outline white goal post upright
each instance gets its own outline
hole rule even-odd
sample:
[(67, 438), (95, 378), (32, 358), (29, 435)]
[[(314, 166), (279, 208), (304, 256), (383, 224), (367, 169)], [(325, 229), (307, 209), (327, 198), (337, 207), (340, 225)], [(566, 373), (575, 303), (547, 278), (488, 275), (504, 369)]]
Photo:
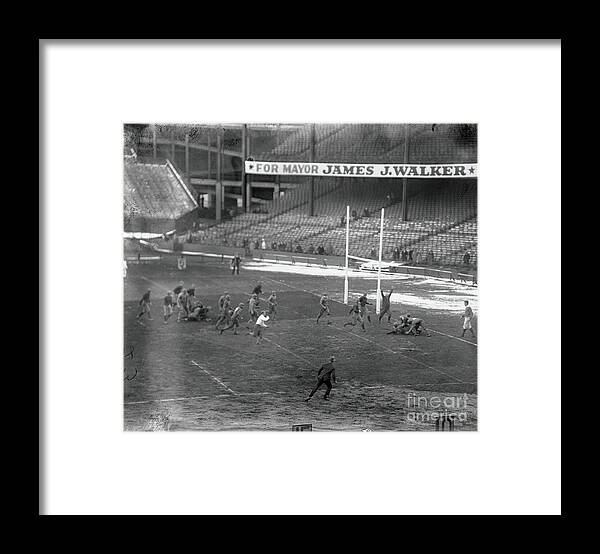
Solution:
[[(355, 256), (349, 254), (349, 217), (350, 207), (347, 205), (346, 226), (346, 243), (345, 266), (344, 293), (344, 304), (348, 305), (349, 299), (349, 259), (365, 262), (373, 262), (369, 259)], [(377, 287), (376, 312), (379, 315), (381, 306), (381, 270), (383, 251), (384, 210), (382, 207), (381, 212), (378, 261), (377, 268)]]
[(381, 215), (379, 249), (378, 265), (377, 284), (376, 311), (375, 313), (379, 315), (381, 307), (381, 266), (382, 260), (383, 240), (384, 218), (384, 207), (381, 210)]
[(348, 305), (349, 287), (348, 279), (349, 265), (349, 227), (350, 211), (350, 207), (348, 204), (346, 212), (346, 239), (345, 262), (345, 271), (344, 294), (344, 304)]

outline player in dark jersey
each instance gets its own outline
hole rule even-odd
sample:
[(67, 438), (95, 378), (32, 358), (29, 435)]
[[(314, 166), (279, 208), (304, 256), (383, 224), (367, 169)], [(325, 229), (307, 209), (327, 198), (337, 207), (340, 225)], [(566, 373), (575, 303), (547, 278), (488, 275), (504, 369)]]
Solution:
[(249, 329), (251, 324), (255, 323), (258, 318), (260, 314), (260, 307), (259, 309), (260, 302), (257, 293), (253, 293), (249, 301), (249, 319), (247, 323), (247, 328)]
[(182, 288), (177, 297), (176, 303), (178, 310), (177, 322), (187, 319), (189, 312), (188, 297), (186, 288)]
[(390, 324), (392, 315), (391, 308), (391, 300), (390, 302), (392, 291), (393, 293), (393, 288), (391, 288), (389, 294), (386, 296), (383, 291), (380, 290), (382, 299), (381, 307), (378, 321), (381, 323), (383, 316), (387, 314), (388, 322)]
[(218, 330), (219, 324), (223, 323), (226, 325), (228, 325), (230, 321), (231, 301), (229, 294), (225, 293), (225, 295), (219, 299), (219, 315), (216, 322), (215, 326)]
[(256, 295), (258, 296), (263, 293), (262, 288), (262, 282), (259, 282), (254, 288), (252, 292), (253, 295)]
[(240, 321), (242, 317), (242, 315), (244, 304), (240, 303), (234, 310), (232, 314), (230, 324), (223, 328), (219, 330), (221, 334), (226, 330), (233, 328), (234, 330), (234, 335), (238, 335), (238, 329), (240, 325)]
[(163, 309), (164, 323), (167, 324), (168, 320), (173, 314), (173, 297), (171, 291), (167, 291), (167, 293), (163, 300)]
[(428, 337), (432, 335), (427, 331), (421, 318), (412, 317), (409, 313), (400, 317), (393, 325), (393, 330), (386, 334), (398, 334), (407, 335), (411, 334), (415, 336), (419, 335), (425, 332)]
[(328, 387), (323, 398), (328, 401), (332, 388), (332, 381), (336, 384), (335, 368), (333, 364), (335, 357), (331, 356), (328, 363), (323, 364), (320, 368), (317, 375), (317, 383), (313, 389), (305, 400), (307, 403), (322, 385)]
[(151, 290), (149, 289), (144, 294), (139, 302), (139, 305), (141, 310), (136, 319), (139, 321), (141, 317), (145, 314), (147, 314), (149, 320), (152, 320), (151, 311), (151, 298), (150, 300)]
[(197, 303), (197, 301), (195, 295), (195, 285), (192, 284), (191, 286), (186, 289), (187, 293), (186, 308), (188, 314), (191, 314)]
[(217, 307), (220, 312), (223, 308), (223, 305), (229, 295), (230, 294), (226, 291), (219, 297)]
[(408, 329), (408, 318), (410, 318), (409, 314), (403, 315), (397, 320), (393, 324), (393, 329), (386, 334), (405, 334)]
[(360, 313), (360, 309), (358, 303), (355, 303), (352, 307), (348, 313), (351, 318), (351, 320), (345, 323), (344, 322), (344, 326), (354, 326), (358, 323), (360, 323), (362, 330), (366, 331), (364, 324), (364, 321)]
[(330, 311), (328, 303), (329, 301), (328, 295), (326, 293), (321, 296), (319, 303), (320, 307), (320, 311), (317, 317), (316, 322), (318, 324), (321, 317), (326, 314), (327, 316), (327, 324), (329, 325), (331, 324), (330, 315)]
[(182, 281), (180, 281), (178, 285), (173, 289), (174, 298), (176, 299), (177, 298), (179, 294), (183, 289), (184, 282)]
[(202, 321), (206, 321), (209, 310), (210, 310), (210, 306), (204, 306), (200, 300), (196, 300), (190, 310), (187, 317), (187, 321), (196, 321), (194, 322)]
[(421, 334), (425, 332), (427, 337), (431, 337), (431, 335), (425, 327), (422, 318), (415, 318), (408, 316), (408, 329), (406, 332), (407, 335), (412, 334), (416, 336)]
[(366, 307), (372, 303), (368, 302), (368, 300), (367, 295), (365, 292), (358, 300), (358, 302), (360, 310), (360, 314), (364, 321), (365, 318), (371, 323), (370, 313), (368, 308)]
[(278, 305), (276, 292), (274, 291), (273, 290), (267, 301), (268, 303), (268, 307), (269, 315), (272, 322), (277, 312), (277, 307)]
[(236, 271), (239, 276), (240, 265), (241, 263), (241, 258), (239, 254), (235, 252), (235, 254), (231, 261), (231, 273), (232, 275), (236, 273)]

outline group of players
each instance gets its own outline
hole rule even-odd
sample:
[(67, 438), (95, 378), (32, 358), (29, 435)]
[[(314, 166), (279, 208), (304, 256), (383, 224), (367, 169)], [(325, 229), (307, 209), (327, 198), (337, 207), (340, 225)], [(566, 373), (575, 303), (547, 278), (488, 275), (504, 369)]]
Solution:
[[(185, 289), (181, 280), (178, 285), (172, 290), (167, 291), (162, 303), (163, 311), (163, 320), (166, 325), (174, 313), (174, 309), (177, 309), (177, 322), (186, 321), (199, 321), (206, 320), (210, 307), (206, 306), (196, 297), (195, 290), (195, 284)], [(145, 315), (152, 321), (151, 304), (151, 289), (148, 289), (139, 302), (140, 310), (136, 319), (139, 323), (143, 325), (141, 318)]]
[[(168, 291), (163, 299), (163, 318), (165, 325), (177, 310), (177, 322), (186, 321), (207, 321), (211, 306), (206, 306), (196, 297), (194, 284), (185, 289), (181, 280), (172, 291)], [(267, 300), (267, 308), (261, 309), (262, 282), (259, 282), (253, 290), (248, 301), (248, 319), (246, 323), (247, 334), (255, 336), (257, 344), (261, 342), (264, 329), (268, 327), (267, 321), (273, 320), (277, 312), (277, 293), (273, 290)], [(233, 328), (233, 335), (238, 335), (244, 315), (245, 302), (233, 306), (230, 294), (226, 290), (218, 301), (218, 314), (215, 324), (216, 329), (220, 334)], [(386, 334), (417, 335), (424, 333), (429, 337), (431, 336), (422, 319), (406, 314), (401, 316), (392, 324), (393, 328)], [(366, 332), (365, 322), (371, 323), (370, 303), (365, 292), (357, 299), (348, 312), (349, 319), (343, 327), (360, 325), (361, 329)], [(392, 322), (391, 297), (393, 290), (392, 288), (387, 295), (381, 290), (381, 306), (378, 318), (379, 324), (387, 315), (388, 324)], [(139, 302), (140, 310), (136, 319), (141, 323), (142, 316), (147, 315), (151, 321), (151, 291), (149, 288)], [(323, 316), (327, 316), (327, 325), (331, 324), (328, 294), (323, 294), (319, 301), (319, 313), (316, 319), (317, 325)]]
[[(195, 295), (195, 284), (184, 289), (184, 282), (180, 281), (173, 291), (168, 290), (163, 299), (163, 320), (166, 325), (177, 309), (177, 322), (188, 321), (210, 321), (207, 316), (212, 307), (204, 305)], [(261, 342), (264, 328), (269, 326), (265, 323), (276, 316), (278, 302), (275, 290), (267, 299), (267, 309), (262, 309), (260, 305), (262, 290), (262, 283), (259, 283), (253, 290), (248, 302), (249, 318), (246, 324), (249, 334), (255, 336), (257, 344)], [(233, 329), (233, 334), (237, 336), (242, 321), (245, 304), (242, 302), (233, 307), (230, 294), (226, 290), (218, 301), (218, 314), (215, 324), (216, 330), (221, 334), (229, 329)], [(151, 304), (151, 289), (148, 289), (139, 301), (140, 310), (136, 318), (138, 324), (143, 325), (142, 319), (143, 315), (152, 321)], [(251, 325), (254, 329), (250, 330)]]
[[(168, 291), (163, 299), (163, 316), (165, 325), (174, 314), (174, 305), (177, 309), (177, 322), (186, 321), (211, 321), (206, 317), (211, 308), (202, 304), (195, 294), (195, 285), (185, 288), (181, 280), (172, 291)], [(272, 291), (267, 300), (267, 308), (261, 309), (262, 282), (259, 282), (254, 288), (248, 301), (248, 319), (246, 323), (247, 335), (252, 335), (258, 344), (262, 341), (264, 329), (269, 327), (266, 323), (276, 317), (278, 304), (276, 292)], [(425, 327), (423, 319), (406, 314), (402, 315), (392, 323), (391, 298), (393, 288), (387, 295), (381, 290), (381, 302), (378, 323), (386, 316), (388, 324), (392, 324), (392, 329), (386, 334), (419, 336), (424, 332), (428, 338), (432, 336)], [(225, 291), (218, 300), (218, 314), (214, 328), (221, 334), (232, 328), (234, 335), (238, 335), (244, 316), (245, 302), (240, 302), (234, 307), (229, 293)], [(361, 329), (366, 332), (365, 322), (371, 323), (370, 303), (366, 293), (362, 293), (348, 311), (349, 320), (344, 323), (344, 327), (360, 325)], [(322, 385), (326, 386), (324, 399), (328, 401), (335, 379), (334, 356), (319, 369), (316, 385), (305, 400), (307, 403)], [(145, 314), (151, 321), (151, 291), (149, 288), (139, 302), (140, 310), (136, 319), (141, 325), (141, 319)], [(325, 292), (319, 299), (319, 313), (316, 318), (317, 325), (323, 316), (326, 316), (328, 326), (332, 324), (328, 296)], [(471, 321), (474, 315), (466, 299), (462, 337), (468, 329), (474, 337)]]
[[(246, 334), (254, 336), (258, 345), (263, 337), (263, 330), (268, 327), (267, 321), (273, 320), (277, 312), (277, 306), (278, 304), (276, 292), (273, 290), (267, 300), (267, 309), (262, 309), (260, 305), (262, 290), (262, 284), (260, 281), (253, 290), (248, 301), (248, 306), (249, 318), (246, 323), (246, 327), (248, 331)], [(218, 308), (219, 312), (215, 325), (216, 330), (221, 334), (225, 331), (233, 329), (233, 335), (239, 335), (238, 331), (241, 325), (245, 306), (243, 302), (239, 303), (235, 308), (232, 307), (231, 298), (227, 291), (218, 299)], [(253, 326), (253, 330), (249, 329)]]
[[(422, 319), (407, 314), (400, 316), (398, 320), (394, 321), (392, 330), (386, 334), (419, 335), (425, 332), (428, 337), (432, 336), (425, 327)], [(366, 332), (365, 321), (371, 322), (371, 315), (368, 306), (372, 304), (368, 301), (367, 294), (363, 293), (352, 306), (348, 313), (350, 320), (344, 323), (344, 327), (360, 325), (361, 329)], [(389, 324), (392, 320), (391, 297), (393, 291), (392, 287), (387, 295), (381, 290), (381, 302), (380, 311), (377, 322), (381, 323), (382, 319), (386, 316)]]

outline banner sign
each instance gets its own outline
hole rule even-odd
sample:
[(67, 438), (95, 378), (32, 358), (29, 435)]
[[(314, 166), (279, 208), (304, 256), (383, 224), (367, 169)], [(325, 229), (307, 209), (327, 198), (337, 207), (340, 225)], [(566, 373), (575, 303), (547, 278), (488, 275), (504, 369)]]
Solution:
[(456, 178), (477, 177), (478, 164), (358, 164), (336, 163), (292, 162), (246, 161), (245, 170), (247, 174), (269, 175), (306, 176), (337, 177), (363, 177), (386, 178)]

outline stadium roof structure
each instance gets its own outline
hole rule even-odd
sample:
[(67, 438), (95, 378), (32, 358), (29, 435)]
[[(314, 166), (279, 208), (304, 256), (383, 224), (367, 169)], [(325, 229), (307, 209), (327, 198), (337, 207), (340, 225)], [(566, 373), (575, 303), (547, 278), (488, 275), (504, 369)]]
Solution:
[(138, 218), (155, 219), (168, 219), (175, 220), (196, 208), (197, 204), (193, 196), (179, 175), (170, 163), (158, 164), (135, 163), (125, 163), (124, 170), (124, 187), (125, 207), (130, 209), (129, 215), (134, 219)]

